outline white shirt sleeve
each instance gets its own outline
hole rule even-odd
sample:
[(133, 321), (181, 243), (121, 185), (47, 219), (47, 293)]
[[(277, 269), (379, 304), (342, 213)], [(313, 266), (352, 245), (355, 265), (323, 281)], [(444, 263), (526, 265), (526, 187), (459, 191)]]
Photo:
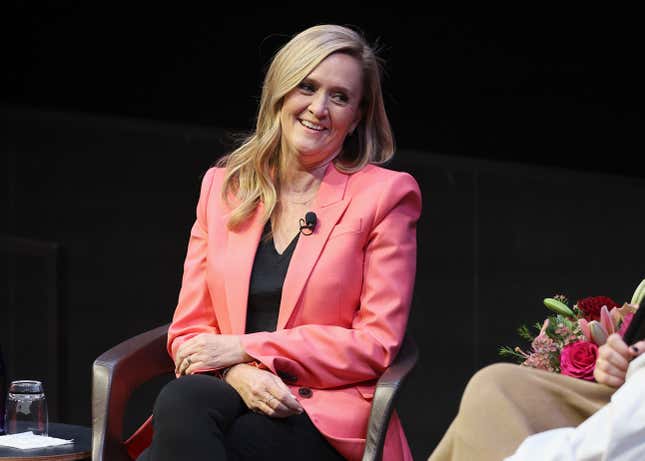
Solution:
[(614, 393), (609, 404), (601, 409), (577, 427), (560, 428), (543, 432), (527, 437), (514, 454), (504, 461), (645, 461), (645, 354), (636, 358), (630, 363), (625, 384)]

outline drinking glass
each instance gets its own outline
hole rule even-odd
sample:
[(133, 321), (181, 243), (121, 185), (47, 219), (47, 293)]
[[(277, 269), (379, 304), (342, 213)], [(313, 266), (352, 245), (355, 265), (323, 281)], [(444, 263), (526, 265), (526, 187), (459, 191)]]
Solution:
[(42, 382), (33, 380), (20, 380), (18, 381), (12, 381), (8, 389), (5, 410), (5, 433), (10, 434), (31, 431), (35, 434), (40, 435), (48, 435), (48, 419), (47, 404), (43, 387)]

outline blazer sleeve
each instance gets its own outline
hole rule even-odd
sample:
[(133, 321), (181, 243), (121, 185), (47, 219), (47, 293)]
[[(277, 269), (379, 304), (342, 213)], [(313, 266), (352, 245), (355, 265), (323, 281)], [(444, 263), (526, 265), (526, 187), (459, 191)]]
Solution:
[(200, 195), (197, 206), (195, 222), (191, 229), (178, 301), (168, 333), (167, 345), (169, 354), (174, 359), (177, 350), (183, 342), (201, 333), (219, 334), (220, 330), (214, 312), (207, 284), (206, 269), (206, 264), (208, 241), (208, 230), (206, 213), (208, 201), (212, 193), (218, 194), (217, 188), (212, 186), (218, 170), (212, 167), (206, 173), (202, 181)]
[(376, 210), (375, 217), (369, 232), (363, 267), (363, 283), (358, 310), (350, 327), (327, 325), (302, 325), (274, 332), (261, 332), (241, 336), (242, 345), (247, 353), (280, 376), (290, 376), (293, 383), (319, 388), (329, 388), (373, 380), (379, 377), (396, 355), (404, 337), (412, 297), (416, 267), (416, 226), (421, 210), (421, 194), (416, 182), (409, 174), (397, 174), (395, 180), (386, 182), (375, 202)]

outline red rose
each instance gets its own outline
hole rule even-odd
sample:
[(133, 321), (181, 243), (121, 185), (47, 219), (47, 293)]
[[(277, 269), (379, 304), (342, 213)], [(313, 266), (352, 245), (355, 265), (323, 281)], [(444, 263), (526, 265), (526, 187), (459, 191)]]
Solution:
[(598, 353), (598, 346), (592, 342), (584, 341), (579, 341), (565, 346), (562, 350), (560, 356), (560, 364), (561, 374), (590, 381), (594, 381), (593, 374)]
[(605, 305), (610, 312), (613, 307), (620, 307), (617, 303), (610, 298), (605, 296), (596, 296), (592, 297), (588, 297), (577, 301), (577, 306), (582, 312), (587, 321), (595, 320), (600, 321), (600, 309)]

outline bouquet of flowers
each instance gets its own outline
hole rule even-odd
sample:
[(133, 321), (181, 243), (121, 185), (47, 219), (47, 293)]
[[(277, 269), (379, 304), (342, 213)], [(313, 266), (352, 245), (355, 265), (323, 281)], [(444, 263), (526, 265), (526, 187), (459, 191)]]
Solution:
[(519, 336), (531, 344), (526, 350), (519, 347), (502, 346), (499, 350), (499, 354), (504, 357), (510, 357), (522, 365), (562, 374), (594, 382), (593, 374), (598, 352), (598, 347), (605, 343), (609, 335), (616, 332), (623, 335), (645, 295), (645, 280), (643, 280), (636, 290), (631, 301), (620, 306), (611, 298), (604, 296), (593, 296), (580, 299), (571, 306), (565, 295), (559, 295), (544, 299), (544, 305), (552, 312), (543, 322), (534, 324), (535, 334), (524, 324), (518, 330)]

